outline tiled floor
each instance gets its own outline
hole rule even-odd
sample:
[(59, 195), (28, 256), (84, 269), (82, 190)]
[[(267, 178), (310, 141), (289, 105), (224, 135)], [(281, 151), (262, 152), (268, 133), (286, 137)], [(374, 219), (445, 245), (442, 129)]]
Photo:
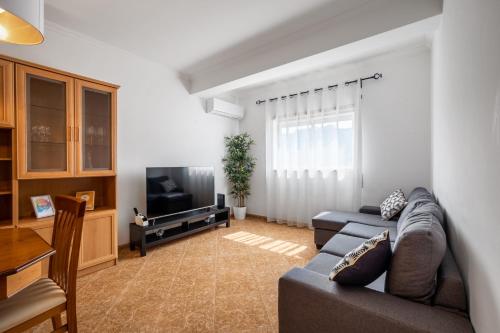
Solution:
[[(277, 306), (277, 283), (279, 277), (293, 266), (302, 266), (316, 254), (312, 231), (255, 220), (233, 221), (230, 228), (223, 227), (151, 249), (145, 257), (141, 258), (137, 251), (121, 250), (119, 265), (79, 279), (77, 301), (79, 332), (274, 332), (278, 331)], [(50, 331), (51, 325), (47, 322), (35, 329), (36, 333)]]

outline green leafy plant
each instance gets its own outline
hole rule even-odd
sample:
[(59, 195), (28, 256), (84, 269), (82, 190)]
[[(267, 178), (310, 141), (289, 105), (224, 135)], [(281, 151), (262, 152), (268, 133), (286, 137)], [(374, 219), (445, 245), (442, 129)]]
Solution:
[(226, 148), (226, 154), (222, 161), (224, 165), (224, 171), (231, 186), (231, 195), (236, 201), (238, 207), (244, 207), (246, 197), (250, 195), (250, 179), (256, 164), (256, 160), (250, 153), (251, 146), (255, 143), (248, 133), (243, 133), (237, 135), (225, 137), (224, 140)]

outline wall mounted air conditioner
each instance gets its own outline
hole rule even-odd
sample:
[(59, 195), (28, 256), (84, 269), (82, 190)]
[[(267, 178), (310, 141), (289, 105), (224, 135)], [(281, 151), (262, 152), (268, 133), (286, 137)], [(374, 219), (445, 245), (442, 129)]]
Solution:
[(236, 104), (230, 103), (220, 99), (216, 98), (208, 98), (206, 104), (206, 112), (208, 113), (235, 119), (242, 119), (244, 115), (244, 108)]

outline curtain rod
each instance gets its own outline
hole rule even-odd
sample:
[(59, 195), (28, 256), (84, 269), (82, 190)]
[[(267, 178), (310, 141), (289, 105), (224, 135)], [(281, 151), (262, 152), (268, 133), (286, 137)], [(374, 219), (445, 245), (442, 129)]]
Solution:
[[(382, 73), (376, 73), (370, 77), (366, 77), (354, 80), (343, 82), (346, 86), (360, 82), (360, 86), (362, 89), (363, 85), (363, 81), (372, 79), (377, 80), (383, 77)], [(307, 94), (311, 91), (309, 90), (305, 91), (301, 91), (303, 92), (287, 95), (281, 96), (282, 100), (288, 97), (293, 97), (299, 95)], [(334, 84), (336, 85), (331, 85), (327, 87), (329, 90), (338, 87), (338, 84)], [(258, 105), (266, 102), (266, 100), (257, 100), (256, 103)], [(279, 96), (274, 98), (268, 99), (270, 102), (278, 100)], [(312, 91), (317, 92), (321, 91), (325, 88), (317, 88)]]

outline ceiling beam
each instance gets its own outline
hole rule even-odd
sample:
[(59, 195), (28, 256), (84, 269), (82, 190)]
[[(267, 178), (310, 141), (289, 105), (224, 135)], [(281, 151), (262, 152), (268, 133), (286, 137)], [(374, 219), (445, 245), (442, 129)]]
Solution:
[[(413, 38), (424, 29), (434, 29), (437, 21), (436, 16), (442, 14), (442, 0), (371, 0), (356, 8), (342, 13), (330, 19), (252, 50), (242, 55), (238, 55), (223, 62), (208, 68), (191, 73), (186, 81), (187, 88), (191, 94), (204, 97), (212, 96), (230, 89), (237, 89), (249, 84), (256, 84), (260, 80), (281, 75), (286, 71), (299, 71), (312, 65), (321, 65), (327, 62), (332, 62), (332, 57), (341, 57), (351, 53), (350, 48), (363, 48), (363, 43), (375, 47), (381, 47), (393, 38), (397, 38), (402, 41)], [(391, 38), (381, 38), (385, 33), (391, 33)]]

